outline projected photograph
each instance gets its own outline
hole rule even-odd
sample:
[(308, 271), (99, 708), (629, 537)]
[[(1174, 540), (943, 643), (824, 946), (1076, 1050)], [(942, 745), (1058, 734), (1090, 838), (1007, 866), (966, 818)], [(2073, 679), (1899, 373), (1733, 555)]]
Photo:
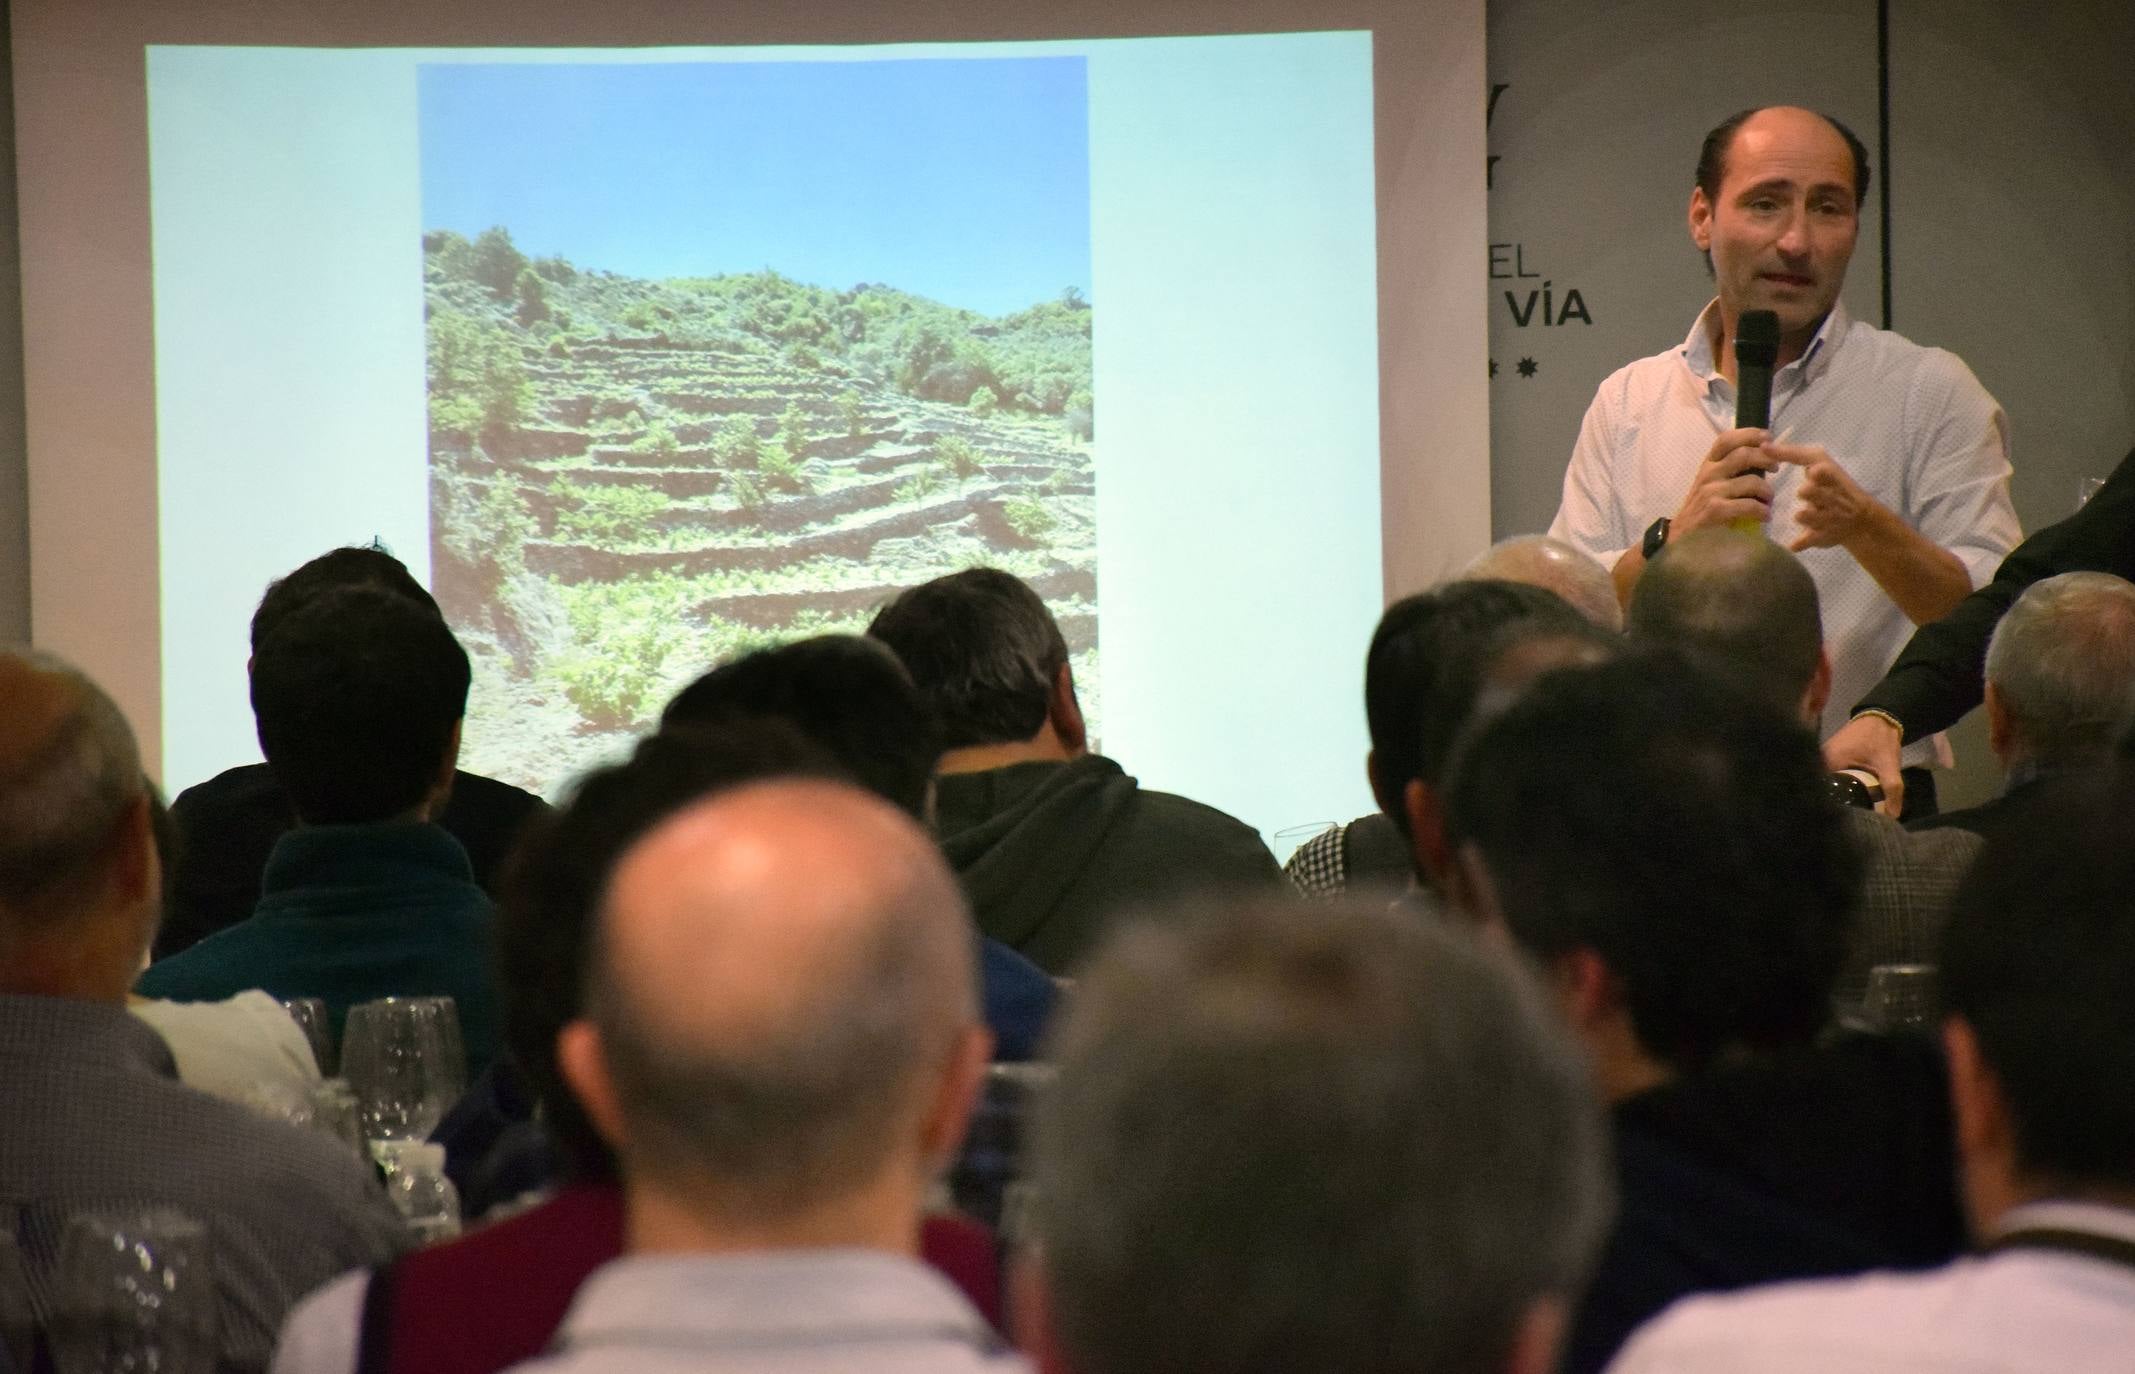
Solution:
[(1060, 620), (1094, 728), (1098, 704), (1087, 81), (1082, 58), (427, 66), (419, 74), (433, 589), (476, 664), (462, 767), (542, 790), (649, 725), (675, 690), (716, 662), (790, 637), (859, 629), (896, 590), (977, 563), (1007, 568), (1035, 586)]

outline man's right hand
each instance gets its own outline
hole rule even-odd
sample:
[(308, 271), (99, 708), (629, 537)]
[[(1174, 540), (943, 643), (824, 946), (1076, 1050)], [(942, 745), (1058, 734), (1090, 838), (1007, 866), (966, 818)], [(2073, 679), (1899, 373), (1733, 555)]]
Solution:
[(1769, 519), (1772, 494), (1766, 475), (1778, 465), (1761, 447), (1771, 436), (1765, 429), (1742, 428), (1721, 432), (1698, 469), (1682, 504), (1672, 518), (1670, 537), (1702, 527), (1723, 525), (1746, 518), (1761, 523)]
[(1873, 773), (1883, 788), (1884, 796), (1877, 809), (1895, 819), (1902, 813), (1903, 785), (1900, 758), (1902, 730), (1879, 715), (1863, 714), (1852, 718), (1823, 744), (1825, 766), (1832, 771), (1849, 768), (1865, 769)]

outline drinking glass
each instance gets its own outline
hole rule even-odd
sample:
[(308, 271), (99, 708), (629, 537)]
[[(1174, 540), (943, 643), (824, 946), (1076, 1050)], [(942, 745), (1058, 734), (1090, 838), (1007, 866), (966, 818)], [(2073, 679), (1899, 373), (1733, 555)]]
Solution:
[(1873, 1030), (1883, 1033), (1923, 1033), (1932, 1031), (1939, 1023), (1940, 1004), (1938, 971), (1933, 964), (1883, 964), (1871, 969), (1863, 1008), (1864, 1018)]
[(57, 1374), (212, 1374), (217, 1360), (217, 1304), (206, 1233), (198, 1221), (166, 1208), (128, 1215), (83, 1215), (68, 1219), (54, 1273), (50, 1345)]
[(281, 1004), (304, 1034), (313, 1052), (316, 1067), (323, 1078), (336, 1072), (334, 1048), (328, 1009), (322, 998), (297, 998), (284, 1000)]
[(387, 998), (351, 1007), (343, 1030), (341, 1068), (360, 1105), (363, 1136), (372, 1142), (425, 1139), (465, 1090), (465, 1063), (454, 1006), (451, 998)]
[(2079, 509), (2083, 506), (2105, 486), (2107, 479), (2100, 477), (2087, 477), (2079, 479), (2078, 499), (2076, 504)]
[(311, 1125), (340, 1141), (360, 1157), (366, 1150), (361, 1106), (358, 1097), (346, 1079), (329, 1077), (313, 1087), (311, 1094)]

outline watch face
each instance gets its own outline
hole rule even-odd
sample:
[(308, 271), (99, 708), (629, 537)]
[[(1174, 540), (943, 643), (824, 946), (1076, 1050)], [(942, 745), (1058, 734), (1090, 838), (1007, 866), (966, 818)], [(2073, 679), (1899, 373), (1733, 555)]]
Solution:
[(1642, 555), (1649, 559), (1656, 555), (1666, 542), (1670, 523), (1669, 516), (1656, 519), (1646, 530), (1642, 543)]

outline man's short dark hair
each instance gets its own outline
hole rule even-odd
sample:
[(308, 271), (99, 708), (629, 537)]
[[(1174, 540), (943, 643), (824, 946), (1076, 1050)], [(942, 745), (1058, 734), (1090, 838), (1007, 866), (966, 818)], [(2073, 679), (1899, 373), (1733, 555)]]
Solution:
[(1692, 1070), (1730, 1047), (1772, 1048), (1806, 1042), (1826, 1023), (1862, 880), (1862, 860), (1848, 838), (1842, 811), (1830, 805), (1816, 741), (1800, 723), (1674, 654), (1637, 653), (1600, 665), (1552, 672), (1476, 733), (1460, 752), (1447, 798), (1449, 839), (1479, 849), (1505, 921), (1516, 941), (1542, 959), (1590, 948), (1622, 982), (1634, 1031), (1650, 1056)]
[(1707, 669), (1729, 677), (1790, 715), (1797, 714), (1821, 661), (1823, 644), (1818, 591), (1811, 576), (1792, 553), (1760, 535), (1715, 529), (1695, 531), (1668, 544), (1648, 565), (1638, 583), (1628, 612), (1627, 633), (1636, 641), (1677, 650), (1700, 660)]
[(939, 578), (901, 593), (877, 614), (866, 633), (889, 647), (904, 664), (934, 713), (945, 749), (1029, 740), (1044, 725), (1057, 674), (1068, 662), (1068, 648), (1056, 621), (1036, 592), (1011, 574), (993, 568), (976, 568)]
[(371, 587), (394, 593), (428, 608), (433, 615), (441, 615), (436, 601), (397, 558), (377, 546), (337, 548), (314, 558), (269, 584), (252, 618), (250, 632), (251, 647), (256, 654), (265, 635), (294, 608), (323, 593), (354, 587)]
[(1056, 1329), (1069, 1363), (1084, 1374), (1273, 1370), (1474, 1374), (1501, 1369), (1527, 1313), (1540, 1300), (1571, 1301), (1581, 1287), (1610, 1210), (1602, 1121), (1585, 1064), (1521, 967), (1459, 929), (1371, 902), (1334, 903), (1311, 912), (1268, 902), (1191, 911), (1126, 928), (1087, 970), (1053, 1045), (1059, 1077), (1040, 1099), (1034, 1142), (1038, 1224)]
[[(1587, 623), (1560, 596), (1530, 585), (1487, 579), (1453, 581), (1397, 601), (1385, 611), (1373, 634), (1365, 667), (1365, 705), (1376, 776), (1383, 787), (1397, 793), (1411, 780), (1437, 784), (1469, 703), (1460, 699), (1464, 687), (1472, 689), (1472, 663), (1491, 640), (1515, 622), (1531, 620), (1569, 628)], [(1389, 805), (1386, 812), (1405, 835), (1410, 824), (1403, 808)]]
[[(1774, 106), (1748, 108), (1737, 112), (1710, 130), (1702, 143), (1695, 174), (1695, 184), (1704, 191), (1707, 200), (1716, 204), (1726, 172), (1727, 159), (1740, 128), (1752, 117)], [(1847, 125), (1822, 111), (1812, 111), (1839, 134), (1851, 153), (1854, 167), (1853, 188), (1857, 212), (1864, 204), (1871, 177), (1866, 147)]]
[(752, 718), (708, 724), (678, 724), (640, 742), (629, 760), (585, 774), (559, 809), (537, 818), (516, 847), (502, 874), (494, 939), (502, 992), (505, 1044), (544, 1105), (544, 1120), (564, 1152), (572, 1173), (582, 1177), (612, 1177), (615, 1161), (563, 1080), (554, 1055), (558, 1032), (581, 1014), (590, 961), (591, 930), (612, 870), (623, 853), (663, 820), (715, 791), (776, 776), (841, 778), (834, 758), (785, 722)]
[(471, 670), (465, 653), (437, 613), (399, 594), (361, 586), (322, 593), (293, 607), (275, 621), (254, 651), (250, 693), (261, 747), (299, 818), (310, 824), (379, 822), (404, 815), (419, 805), (440, 777), (466, 706)]
[(2075, 777), (2040, 782), (2046, 793), (2016, 824), (1993, 832), (1959, 891), (1943, 935), (1940, 966), (1946, 1011), (1970, 1026), (1983, 1061), (2002, 1089), (2013, 1122), (2017, 1167), (2055, 1189), (2135, 1188), (2135, 921), (2135, 775), (2124, 767), (2106, 781)]
[(824, 635), (753, 652), (711, 670), (680, 691), (663, 712), (662, 728), (748, 716), (770, 717), (794, 723), (802, 733), (828, 750), (855, 781), (918, 818), (923, 817), (929, 782), (940, 753), (937, 733), (924, 698), (895, 654), (880, 641), (849, 635)]

